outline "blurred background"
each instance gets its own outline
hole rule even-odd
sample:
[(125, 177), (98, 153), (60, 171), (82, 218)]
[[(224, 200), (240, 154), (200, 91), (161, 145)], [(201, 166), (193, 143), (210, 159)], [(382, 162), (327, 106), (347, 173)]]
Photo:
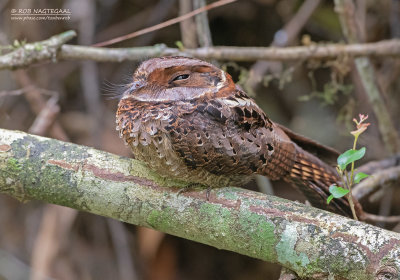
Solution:
[[(121, 223), (117, 221), (61, 207), (34, 201), (23, 204), (9, 197), (0, 195), (0, 279), (239, 279), (279, 279), (280, 267), (234, 253), (223, 251), (147, 229)], [(121, 92), (121, 87), (130, 81), (131, 75), (140, 62), (102, 63), (75, 60), (33, 65), (25, 70), (0, 70), (0, 127), (24, 131), (93, 147), (113, 153), (130, 157), (131, 153), (119, 138), (115, 128), (115, 113), (118, 100), (112, 96)], [(368, 114), (371, 125), (359, 143), (368, 148), (365, 161), (385, 158), (389, 153), (382, 141), (374, 114), (367, 100), (351, 60), (347, 57), (339, 57), (333, 61), (308, 60), (285, 63), (264, 61), (241, 63), (230, 61), (212, 61), (230, 73), (233, 77), (257, 102), (272, 119), (301, 134), (342, 151), (349, 149), (352, 144), (352, 119), (360, 113)], [(345, 42), (332, 1), (262, 0), (247, 0), (234, 2), (211, 10), (201, 16), (116, 44), (111, 47), (137, 47), (163, 43), (170, 47), (182, 46), (189, 48), (212, 45), (221, 46), (275, 46), (308, 45), (318, 43)], [(76, 30), (78, 35), (70, 44), (89, 45), (133, 32), (173, 18), (214, 1), (184, 0), (55, 0), (0, 0), (0, 53), (7, 53), (12, 45), (42, 40), (67, 30)], [(361, 28), (360, 38), (366, 43), (400, 36), (400, 0), (369, 1), (357, 0), (357, 14)], [(400, 60), (392, 58), (372, 59), (376, 72), (376, 78), (389, 113), (398, 131), (400, 125), (399, 118)], [(23, 8), (70, 9), (71, 15), (69, 20), (35, 21), (10, 20), (11, 10)], [(270, 182), (260, 179), (245, 186), (254, 190), (264, 190), (289, 199), (305, 201), (300, 194), (282, 182)], [(390, 202), (392, 214), (400, 213), (399, 192), (393, 189)], [(206, 23), (206, 41), (196, 34), (197, 19)], [(364, 206), (371, 212), (378, 212), (381, 206), (377, 203)]]

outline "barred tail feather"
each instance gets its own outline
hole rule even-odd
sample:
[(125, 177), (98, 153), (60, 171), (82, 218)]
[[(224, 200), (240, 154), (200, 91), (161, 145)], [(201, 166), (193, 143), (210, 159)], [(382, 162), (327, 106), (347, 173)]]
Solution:
[(346, 198), (334, 199), (328, 205), (326, 201), (329, 195), (329, 186), (339, 181), (339, 178), (334, 168), (321, 161), (316, 157), (297, 146), (296, 149), (296, 159), (294, 164), (287, 179), (289, 181), (295, 184), (313, 206), (346, 216), (351, 216), (351, 210), (348, 202)]

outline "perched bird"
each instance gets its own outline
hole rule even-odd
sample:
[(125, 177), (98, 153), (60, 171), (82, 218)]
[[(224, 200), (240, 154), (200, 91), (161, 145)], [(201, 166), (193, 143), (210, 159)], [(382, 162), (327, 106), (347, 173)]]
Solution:
[(241, 88), (235, 84), (229, 74), (209, 63), (197, 59), (182, 57), (163, 57), (148, 60), (142, 63), (133, 75), (133, 81), (120, 100), (116, 115), (117, 125), (120, 135), (130, 147), (136, 158), (145, 162), (154, 170), (162, 176), (175, 178), (193, 183), (205, 184), (210, 187), (241, 186), (250, 180), (254, 174), (263, 175), (273, 180), (282, 179), (291, 183), (298, 188), (314, 206), (348, 216), (352, 214), (345, 198), (335, 199), (328, 205), (325, 200), (329, 195), (329, 186), (339, 180), (334, 169), (311, 153), (318, 153), (324, 156), (336, 156), (335, 151), (303, 137), (273, 122)]

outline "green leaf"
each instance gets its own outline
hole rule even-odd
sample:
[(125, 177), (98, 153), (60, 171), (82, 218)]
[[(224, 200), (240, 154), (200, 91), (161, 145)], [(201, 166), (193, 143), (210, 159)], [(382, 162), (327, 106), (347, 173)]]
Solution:
[(176, 41), (175, 44), (181, 52), (182, 51), (184, 50), (184, 46), (182, 42), (180, 41)]
[(329, 204), (334, 197), (332, 196), (334, 195), (330, 195), (327, 199), (327, 204)]
[(14, 40), (13, 44), (14, 48), (17, 48), (21, 46), (20, 42), (18, 40)]
[(345, 170), (348, 164), (360, 159), (365, 155), (366, 148), (364, 146), (362, 149), (356, 150), (351, 149), (343, 153), (338, 157), (337, 162), (341, 170)]
[(363, 179), (369, 177), (369, 175), (362, 172), (360, 172), (356, 174), (354, 178), (354, 182), (357, 184), (358, 183)]
[(344, 196), (349, 193), (349, 190), (341, 187), (339, 187), (335, 185), (331, 185), (329, 188), (329, 191), (334, 198), (340, 198)]

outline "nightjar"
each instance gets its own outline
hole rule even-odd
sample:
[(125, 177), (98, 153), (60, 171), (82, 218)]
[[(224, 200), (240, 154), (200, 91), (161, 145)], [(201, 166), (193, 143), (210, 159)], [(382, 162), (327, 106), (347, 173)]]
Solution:
[(160, 175), (190, 182), (204, 184), (210, 187), (241, 186), (251, 179), (254, 174), (263, 175), (273, 180), (282, 179), (291, 183), (301, 191), (314, 206), (348, 216), (352, 215), (347, 200), (343, 198), (334, 200), (328, 205), (325, 200), (329, 195), (329, 186), (338, 181), (338, 176), (333, 168), (316, 157), (313, 153), (325, 156), (336, 156), (335, 151), (303, 137), (272, 121), (242, 89), (234, 83), (230, 75), (211, 64), (197, 59), (182, 57), (163, 57), (148, 60), (142, 63), (133, 75), (133, 81), (120, 100), (116, 116), (118, 133), (130, 147), (136, 158), (145, 162)]

